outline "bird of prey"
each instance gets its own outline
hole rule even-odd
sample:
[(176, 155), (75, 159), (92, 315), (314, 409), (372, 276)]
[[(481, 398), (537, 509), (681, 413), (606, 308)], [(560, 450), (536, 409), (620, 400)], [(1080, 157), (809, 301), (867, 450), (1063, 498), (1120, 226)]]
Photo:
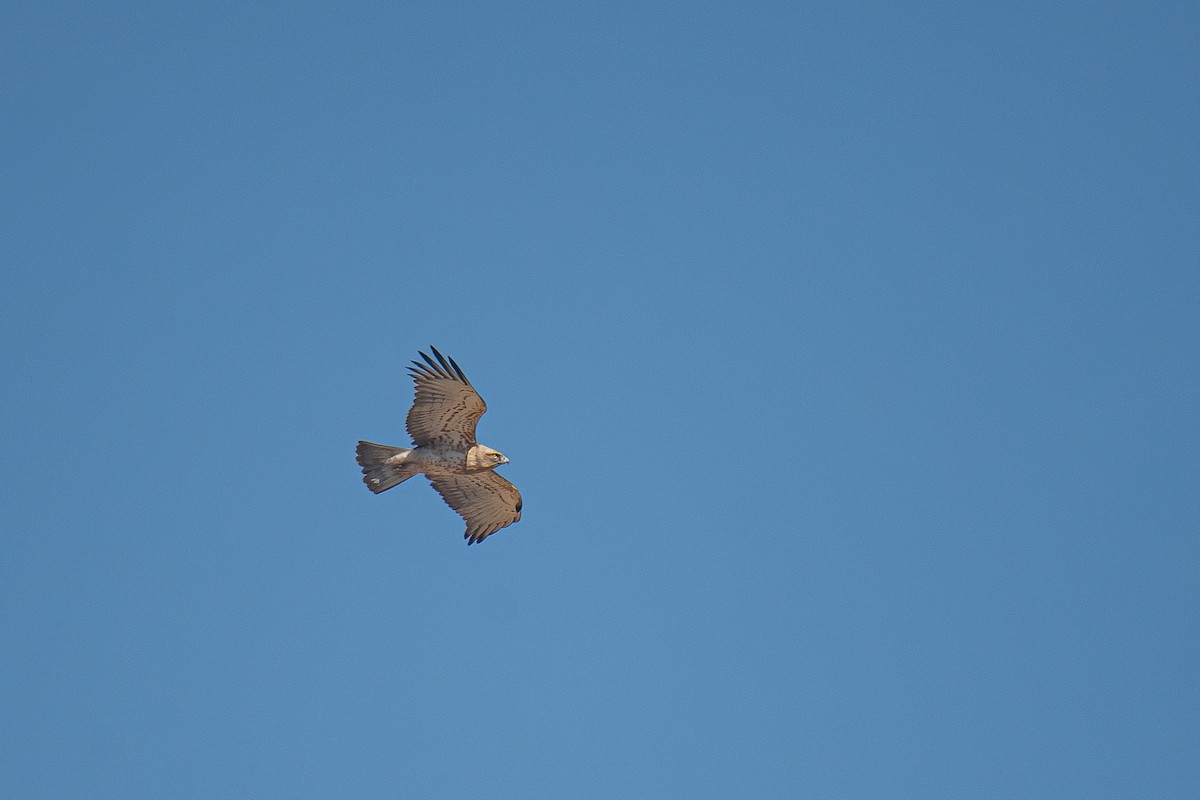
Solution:
[(407, 415), (406, 428), (416, 447), (406, 448), (359, 441), (356, 452), (365, 485), (377, 495), (423, 472), (444, 501), (465, 520), (468, 546), (521, 519), (522, 499), (516, 487), (494, 471), (495, 467), (510, 462), (503, 454), (476, 441), (476, 426), (487, 406), (456, 362), (431, 346), (433, 357), (419, 351), (423, 363), (414, 360), (409, 368), (415, 384), (415, 400)]

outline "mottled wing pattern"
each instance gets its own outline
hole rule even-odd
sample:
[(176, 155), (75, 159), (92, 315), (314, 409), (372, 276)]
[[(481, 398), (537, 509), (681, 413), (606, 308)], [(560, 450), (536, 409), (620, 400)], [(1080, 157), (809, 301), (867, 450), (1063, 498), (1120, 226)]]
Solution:
[(486, 410), (486, 405), (454, 360), (445, 358), (436, 349), (431, 347), (435, 359), (420, 351), (424, 363), (414, 361), (409, 369), (415, 382), (415, 400), (406, 418), (406, 428), (417, 446), (448, 446), (463, 452), (476, 444), (475, 431), (477, 422)]
[(462, 475), (441, 475), (429, 479), (432, 485), (450, 507), (454, 509), (468, 524), (464, 535), (469, 545), (478, 542), (495, 532), (518, 521), (521, 517), (522, 500), (519, 492), (513, 484), (492, 470)]

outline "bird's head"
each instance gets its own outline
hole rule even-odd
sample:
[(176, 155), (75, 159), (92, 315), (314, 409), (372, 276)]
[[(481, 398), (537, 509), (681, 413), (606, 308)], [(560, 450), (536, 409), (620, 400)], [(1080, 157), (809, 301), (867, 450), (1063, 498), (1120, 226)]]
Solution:
[(509, 463), (509, 459), (498, 451), (482, 445), (476, 445), (467, 452), (467, 468), (472, 469), (491, 469), (503, 464)]

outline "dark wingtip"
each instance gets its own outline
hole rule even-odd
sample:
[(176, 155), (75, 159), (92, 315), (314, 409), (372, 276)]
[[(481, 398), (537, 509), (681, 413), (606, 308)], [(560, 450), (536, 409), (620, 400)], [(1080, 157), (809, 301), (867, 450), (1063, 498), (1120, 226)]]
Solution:
[(467, 378), (462, 370), (452, 357), (449, 360), (450, 365), (463, 383), (470, 385), (470, 382)]
[(431, 368), (438, 375), (452, 379), (456, 377), (465, 384), (471, 386), (470, 382), (463, 371), (453, 359), (445, 356), (434, 346), (430, 344), (429, 349), (434, 356), (427, 355), (424, 351), (417, 351), (428, 367), (416, 361), (411, 362), (421, 369), (426, 371)]
[(455, 373), (465, 382), (461, 372), (457, 367), (457, 365), (451, 366), (454, 363), (452, 359), (447, 360), (436, 348), (431, 345), (430, 348), (434, 354), (438, 362), (447, 376), (452, 378)]
[[(421, 357), (436, 374), (443, 374), (438, 364), (428, 355), (422, 351), (418, 351)], [(437, 353), (435, 348), (433, 353)]]

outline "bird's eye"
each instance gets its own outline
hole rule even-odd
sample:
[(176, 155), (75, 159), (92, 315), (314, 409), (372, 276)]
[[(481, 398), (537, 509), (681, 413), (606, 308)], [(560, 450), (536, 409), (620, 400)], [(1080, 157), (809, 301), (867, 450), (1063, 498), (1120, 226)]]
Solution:
[(497, 453), (492, 453), (491, 456), (492, 460), (496, 461), (500, 461), (501, 459), (501, 454)]

